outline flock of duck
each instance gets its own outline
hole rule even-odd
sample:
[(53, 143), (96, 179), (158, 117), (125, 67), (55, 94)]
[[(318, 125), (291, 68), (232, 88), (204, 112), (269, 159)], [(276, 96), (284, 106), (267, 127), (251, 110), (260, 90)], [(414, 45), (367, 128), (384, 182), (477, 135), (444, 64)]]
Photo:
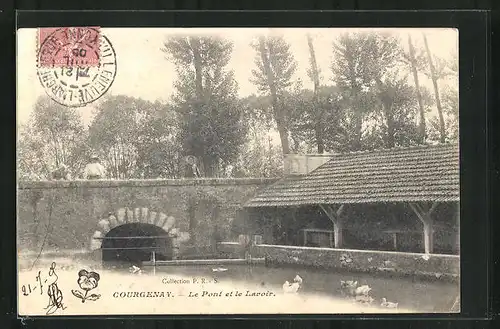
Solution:
[[(345, 281), (341, 280), (340, 284), (341, 290), (343, 296), (348, 298), (353, 299), (357, 302), (370, 305), (374, 303), (374, 298), (370, 296), (370, 291), (373, 289), (367, 285), (363, 285), (359, 286), (357, 281)], [(287, 280), (283, 285), (283, 293), (297, 293), (302, 286), (304, 280), (297, 274), (291, 283)], [(382, 298), (380, 305), (381, 307), (390, 308), (398, 308), (398, 303), (390, 302), (385, 298)]]
[[(344, 281), (342, 279), (340, 283), (342, 295), (348, 298), (354, 298), (355, 301), (365, 304), (371, 304), (374, 302), (374, 298), (370, 296), (370, 291), (373, 289), (367, 285), (363, 285), (359, 286), (357, 281)], [(386, 298), (382, 298), (380, 306), (387, 308), (397, 308), (399, 303), (389, 302)]]
[[(357, 302), (370, 305), (374, 303), (374, 298), (369, 295), (372, 289), (369, 285), (358, 285), (358, 281), (348, 281), (340, 280), (340, 286), (341, 292), (344, 297), (355, 300)], [(303, 279), (297, 274), (291, 283), (289, 281), (285, 281), (282, 287), (284, 293), (298, 293), (303, 284)], [(381, 307), (390, 308), (398, 308), (398, 303), (387, 301), (387, 298), (382, 298), (380, 305)], [(143, 273), (140, 267), (133, 265), (129, 269), (130, 273), (139, 275)], [(227, 268), (223, 267), (212, 268), (212, 272), (223, 272), (227, 271)]]

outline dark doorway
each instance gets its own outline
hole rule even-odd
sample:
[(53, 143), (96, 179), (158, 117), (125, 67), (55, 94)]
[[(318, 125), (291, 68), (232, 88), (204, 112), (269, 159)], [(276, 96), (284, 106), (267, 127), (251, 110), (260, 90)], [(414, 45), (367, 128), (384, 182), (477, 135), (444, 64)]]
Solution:
[(156, 256), (156, 260), (172, 260), (172, 240), (167, 236), (167, 232), (161, 228), (152, 224), (140, 223), (128, 223), (116, 227), (109, 231), (102, 243), (102, 258), (103, 262), (125, 262), (135, 264), (140, 264), (141, 262), (151, 260), (151, 253), (154, 247)]

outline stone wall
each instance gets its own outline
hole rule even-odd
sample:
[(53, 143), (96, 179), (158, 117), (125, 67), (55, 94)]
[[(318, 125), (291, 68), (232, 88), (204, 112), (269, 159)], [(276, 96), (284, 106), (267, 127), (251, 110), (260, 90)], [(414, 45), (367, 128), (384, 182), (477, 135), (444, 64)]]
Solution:
[(19, 252), (36, 252), (41, 249), (45, 251), (64, 250), (91, 250), (99, 248), (100, 238), (113, 228), (127, 222), (141, 222), (156, 225), (163, 228), (168, 233), (177, 238), (179, 243), (186, 247), (205, 248), (211, 243), (215, 226), (221, 231), (221, 239), (229, 239), (231, 234), (231, 224), (239, 215), (242, 204), (254, 195), (258, 189), (265, 187), (276, 180), (270, 179), (186, 179), (182, 180), (73, 181), (20, 182), (18, 186), (18, 214), (17, 223)]
[[(379, 251), (302, 247), (271, 245), (253, 245), (250, 250), (251, 256), (257, 258), (265, 257), (268, 264), (281, 265), (292, 265), (318, 267), (327, 269), (344, 270), (350, 272), (364, 272), (385, 273), (389, 275), (408, 276), (454, 281), (458, 281), (460, 270), (460, 256), (448, 255), (410, 253)], [(225, 257), (242, 257), (245, 251), (239, 243), (233, 242), (218, 243), (218, 252)]]

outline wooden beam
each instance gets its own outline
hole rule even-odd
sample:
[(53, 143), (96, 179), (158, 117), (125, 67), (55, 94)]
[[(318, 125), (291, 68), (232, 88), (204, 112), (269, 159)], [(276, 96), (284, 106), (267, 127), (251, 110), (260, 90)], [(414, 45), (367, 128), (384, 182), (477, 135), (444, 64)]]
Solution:
[(332, 221), (332, 224), (335, 225), (337, 220), (335, 216), (333, 214), (330, 207), (320, 204), (319, 205), (320, 207), (331, 221)]
[(341, 217), (340, 216), (342, 213), (344, 208), (344, 204), (343, 204), (341, 205), (340, 205), (336, 212), (337, 217)]
[(437, 202), (433, 202), (431, 206), (428, 211), (428, 215), (430, 216), (437, 206), (438, 204)]
[(424, 226), (425, 224), (425, 218), (423, 217), (423, 213), (421, 209), (417, 204), (409, 203), (410, 206), (419, 219), (422, 223)]

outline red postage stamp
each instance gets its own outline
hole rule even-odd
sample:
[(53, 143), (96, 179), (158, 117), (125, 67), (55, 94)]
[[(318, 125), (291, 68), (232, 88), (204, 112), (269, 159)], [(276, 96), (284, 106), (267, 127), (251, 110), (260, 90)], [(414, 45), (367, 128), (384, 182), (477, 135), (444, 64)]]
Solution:
[(110, 41), (98, 27), (64, 27), (60, 28), (42, 28), (38, 29), (37, 48), (37, 75), (46, 93), (55, 101), (60, 104), (71, 107), (79, 107), (92, 103), (106, 93), (111, 86), (115, 78), (117, 65), (115, 51)]
[(38, 33), (38, 63), (39, 67), (73, 67), (77, 66), (81, 67), (98, 66), (100, 62), (100, 43), (101, 39), (99, 27), (63, 27), (61, 28), (39, 28)]

